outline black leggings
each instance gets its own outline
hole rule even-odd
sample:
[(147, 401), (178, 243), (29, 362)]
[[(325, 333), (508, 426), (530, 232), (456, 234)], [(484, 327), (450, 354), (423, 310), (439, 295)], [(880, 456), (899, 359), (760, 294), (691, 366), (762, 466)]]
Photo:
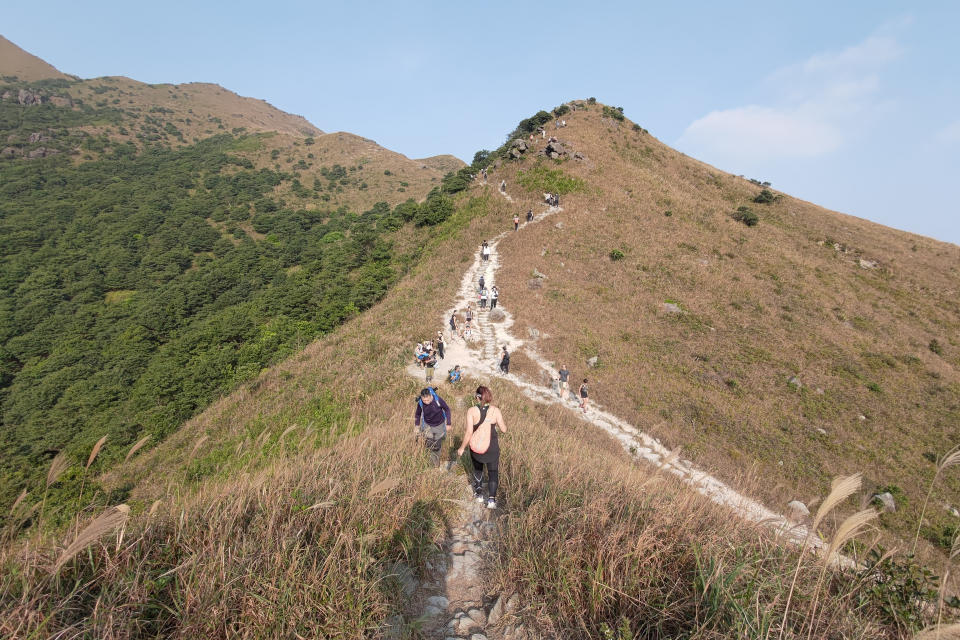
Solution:
[[(499, 478), (498, 467), (499, 460), (497, 456), (492, 462), (486, 462), (488, 479), (488, 495), (495, 500), (498, 486), (498, 476)], [(483, 469), (485, 463), (477, 460), (471, 456), (473, 467), (473, 484), (474, 492), (478, 494), (482, 491)]]

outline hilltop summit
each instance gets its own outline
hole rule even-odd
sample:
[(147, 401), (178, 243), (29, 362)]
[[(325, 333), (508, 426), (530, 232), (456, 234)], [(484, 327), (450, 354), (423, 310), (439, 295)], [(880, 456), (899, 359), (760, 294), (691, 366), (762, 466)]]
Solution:
[(25, 51), (7, 39), (0, 35), (0, 77), (12, 78), (16, 77), (19, 81), (32, 82), (49, 79), (72, 79), (68, 75), (61, 72), (41, 59)]

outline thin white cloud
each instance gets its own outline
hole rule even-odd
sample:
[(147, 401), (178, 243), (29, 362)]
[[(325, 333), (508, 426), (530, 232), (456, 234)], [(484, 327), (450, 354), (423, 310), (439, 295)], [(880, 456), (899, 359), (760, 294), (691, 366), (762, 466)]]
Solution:
[(938, 131), (936, 135), (936, 138), (939, 142), (947, 144), (960, 144), (960, 120), (957, 120)]
[(887, 106), (881, 95), (880, 72), (902, 54), (902, 48), (891, 35), (872, 35), (862, 42), (839, 51), (820, 53), (800, 62), (783, 67), (770, 74), (762, 83), (764, 92), (771, 96), (770, 104), (755, 104), (714, 111), (692, 122), (684, 131), (677, 143), (680, 148), (714, 162), (736, 164), (773, 158), (814, 157), (829, 153), (840, 148)]

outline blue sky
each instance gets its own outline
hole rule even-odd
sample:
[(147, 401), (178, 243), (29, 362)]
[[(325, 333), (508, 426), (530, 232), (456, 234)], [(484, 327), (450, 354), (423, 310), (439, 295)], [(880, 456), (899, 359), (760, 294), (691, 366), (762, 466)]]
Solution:
[(495, 148), (520, 119), (570, 99), (591, 97), (624, 108), (626, 114), (666, 143), (729, 172), (771, 181), (774, 187), (818, 204), (898, 228), (960, 244), (960, 206), (954, 194), (960, 175), (960, 2), (907, 3), (890, 1), (774, 3), (663, 2), (363, 2), (133, 2), (48, 0), (42, 3), (7, 3), (0, 34), (66, 72), (81, 76), (124, 75), (149, 83), (209, 81), (304, 116), (325, 131), (349, 130), (414, 158), (450, 152), (468, 161), (478, 148)]

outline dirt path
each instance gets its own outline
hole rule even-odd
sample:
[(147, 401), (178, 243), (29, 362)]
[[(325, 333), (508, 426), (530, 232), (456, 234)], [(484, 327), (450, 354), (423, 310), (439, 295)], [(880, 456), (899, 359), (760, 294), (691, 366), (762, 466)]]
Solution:
[[(465, 373), (480, 377), (499, 375), (513, 382), (529, 399), (545, 404), (558, 404), (578, 413), (583, 419), (605, 431), (614, 438), (633, 456), (666, 470), (714, 502), (730, 508), (746, 521), (769, 527), (791, 542), (801, 544), (807, 535), (806, 525), (793, 523), (787, 517), (740, 493), (722, 481), (675, 454), (653, 437), (602, 408), (593, 401), (586, 412), (580, 412), (578, 400), (572, 392), (562, 399), (553, 389), (510, 374), (504, 376), (498, 368), (500, 348), (505, 345), (511, 353), (520, 350), (533, 360), (553, 380), (558, 372), (537, 350), (535, 344), (512, 334), (513, 318), (508, 309), (498, 305), (504, 315), (503, 321), (489, 322), (490, 310), (477, 312), (472, 339), (467, 341), (451, 335), (447, 323), (451, 313), (460, 312), (477, 299), (476, 283), (482, 273), (488, 289), (496, 284), (496, 275), (500, 264), (499, 241), (515, 232), (510, 228), (489, 241), (491, 252), (489, 261), (483, 261), (479, 252), (462, 279), (454, 307), (448, 310), (443, 319), (447, 340), (446, 357), (438, 371), (439, 381), (445, 379), (446, 370), (458, 363)], [(536, 224), (563, 208), (543, 205), (544, 209), (532, 222), (521, 223), (520, 233), (527, 224)], [(423, 380), (423, 371), (411, 365), (409, 372)], [(823, 546), (817, 538), (810, 542), (815, 546)], [(500, 193), (509, 200), (513, 201), (509, 194)]]
[[(564, 398), (552, 387), (547, 387), (499, 370), (500, 351), (505, 345), (511, 353), (521, 350), (553, 380), (558, 372), (537, 350), (535, 344), (511, 334), (514, 320), (508, 309), (498, 305), (502, 318), (491, 322), (491, 310), (476, 310), (477, 286), (481, 274), (488, 289), (495, 285), (501, 258), (497, 249), (500, 241), (511, 234), (520, 233), (527, 224), (536, 224), (563, 208), (543, 206), (543, 210), (530, 222), (524, 222), (516, 233), (510, 228), (490, 240), (490, 259), (484, 262), (479, 252), (463, 277), (454, 305), (442, 318), (447, 352), (438, 367), (433, 384), (445, 383), (447, 370), (459, 364), (464, 374), (476, 377), (500, 376), (512, 382), (532, 401), (566, 407), (591, 424), (604, 430), (635, 458), (654, 465), (672, 474), (701, 494), (730, 509), (747, 522), (771, 528), (786, 541), (800, 545), (806, 538), (808, 529), (741, 493), (667, 448), (656, 439), (592, 402), (585, 412), (579, 408), (579, 400), (571, 390)], [(494, 599), (485, 594), (478, 570), (484, 554), (493, 551), (495, 543), (495, 514), (473, 500), (469, 484), (464, 482), (459, 524), (452, 528), (446, 542), (447, 558), (436, 568), (438, 580), (421, 589), (425, 606), (422, 630), (427, 637), (511, 640), (526, 637), (526, 631), (513, 615), (518, 607), (517, 598), (504, 594)], [(475, 311), (473, 334), (467, 339), (453, 335), (447, 323), (452, 313), (459, 315), (472, 303)], [(423, 369), (412, 363), (406, 371), (419, 380), (425, 380)], [(844, 567), (853, 563), (848, 558), (838, 557), (835, 561)], [(823, 549), (823, 542), (815, 536), (808, 544)], [(514, 201), (507, 193), (500, 192), (509, 202)]]

